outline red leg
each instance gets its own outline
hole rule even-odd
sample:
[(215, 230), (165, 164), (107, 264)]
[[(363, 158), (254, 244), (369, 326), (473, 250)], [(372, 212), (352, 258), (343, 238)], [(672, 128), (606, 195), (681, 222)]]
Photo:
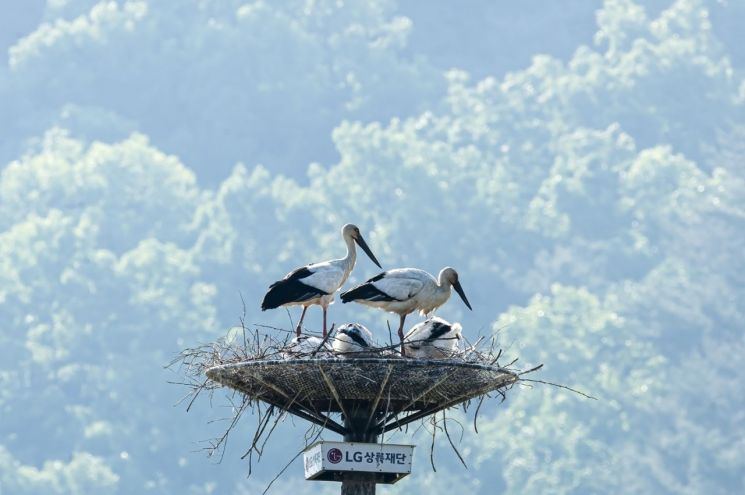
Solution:
[(400, 339), (401, 347), (401, 355), (405, 357), (404, 338), (403, 329), (406, 316), (405, 314), (400, 316), (400, 325), (398, 330), (398, 334)]
[(299, 321), (296, 327), (296, 336), (299, 338), (301, 334), (301, 328), (304, 317), (308, 308), (307, 306), (303, 306), (303, 310)]

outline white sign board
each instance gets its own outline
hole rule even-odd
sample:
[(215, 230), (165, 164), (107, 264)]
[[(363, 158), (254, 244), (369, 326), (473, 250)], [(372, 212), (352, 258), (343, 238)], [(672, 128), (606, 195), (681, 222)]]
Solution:
[(345, 472), (349, 471), (387, 473), (405, 475), (410, 473), (414, 446), (406, 445), (347, 442), (337, 442), (321, 441), (310, 446), (304, 453), (305, 479), (314, 479), (326, 472)]

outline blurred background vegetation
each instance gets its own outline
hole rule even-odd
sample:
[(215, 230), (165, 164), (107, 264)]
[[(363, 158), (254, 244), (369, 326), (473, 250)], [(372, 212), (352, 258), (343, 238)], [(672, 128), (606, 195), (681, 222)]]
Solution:
[[(338, 228), (356, 222), (384, 267), (416, 266), (434, 273), (447, 264), (457, 268), (474, 312), (452, 302), (437, 313), (462, 324), (468, 338), (497, 333), (506, 353), (526, 365), (545, 363), (540, 377), (590, 391), (597, 403), (546, 387), (514, 390), (504, 404), (482, 407), (478, 435), (466, 431), (461, 446), (471, 470), (464, 470), (446, 445), (438, 446), (438, 473), (431, 472), (422, 447), (412, 476), (382, 493), (592, 493), (729, 494), (745, 491), (745, 134), (745, 2), (729, 0), (490, 1), (339, 0), (255, 1), (35, 0), (0, 4), (0, 153), (0, 495), (258, 493), (302, 444), (303, 426), (287, 422), (251, 478), (240, 456), (252, 426), (249, 416), (235, 433), (221, 465), (193, 451), (224, 426), (207, 422), (231, 413), (205, 401), (189, 414), (174, 405), (184, 391), (166, 382), (180, 378), (163, 368), (180, 349), (217, 339), (241, 318), (241, 294), (247, 303), (247, 322), (290, 327), (286, 312), (259, 312), (259, 300), (268, 284), (298, 265), (344, 254)], [(360, 321), (385, 338), (385, 314), (337, 302), (329, 311), (332, 322)], [(277, 483), (274, 493), (337, 493), (338, 486), (304, 482), (298, 465)], [(377, 273), (371, 262), (361, 258), (350, 284)], [(320, 311), (310, 310), (306, 324), (320, 325)]]

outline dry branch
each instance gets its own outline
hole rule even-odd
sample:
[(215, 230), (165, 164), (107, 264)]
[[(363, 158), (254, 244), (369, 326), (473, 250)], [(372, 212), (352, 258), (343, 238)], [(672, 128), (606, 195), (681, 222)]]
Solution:
[[(370, 396), (365, 399), (370, 411), (365, 427), (383, 435), (392, 429), (406, 427), (414, 420), (432, 426), (431, 462), (434, 470), (434, 444), (437, 431), (443, 432), (460, 462), (466, 464), (447, 428), (446, 409), (462, 405), (466, 414), (473, 403), (477, 404), (473, 413), (473, 430), (478, 433), (477, 420), (485, 399), (493, 397), (495, 391), (504, 400), (508, 389), (519, 382), (541, 383), (562, 388), (592, 398), (586, 394), (562, 385), (524, 378), (523, 375), (537, 371), (541, 366), (525, 370), (516, 369), (517, 358), (504, 365), (498, 364), (503, 355), (494, 338), (481, 337), (473, 344), (466, 342), (466, 348), (456, 350), (446, 360), (419, 360), (400, 357), (398, 342), (391, 343), (356, 353), (335, 354), (327, 343), (333, 340), (333, 325), (325, 340), (311, 346), (302, 346), (293, 338), (294, 331), (263, 325), (255, 325), (253, 332), (245, 327), (245, 305), (240, 320), (242, 326), (231, 329), (225, 337), (211, 343), (184, 350), (170, 363), (185, 379), (174, 383), (188, 387), (188, 392), (178, 403), (186, 402), (189, 411), (197, 398), (207, 391), (211, 403), (214, 392), (226, 385), (226, 381), (207, 377), (207, 370), (230, 369), (244, 381), (227, 384), (240, 393), (241, 402), (230, 402), (233, 414), (223, 435), (208, 442), (205, 448), (209, 456), (223, 456), (229, 435), (244, 412), (250, 411), (255, 418), (256, 428), (242, 457), (248, 459), (250, 476), (254, 460), (259, 461), (272, 434), (288, 414), (307, 420), (309, 424), (304, 436), (305, 449), (327, 429), (343, 435), (346, 431), (341, 417), (356, 399), (348, 390), (352, 383)], [(317, 370), (326, 397), (314, 399), (312, 392), (288, 382), (286, 372), (293, 369)], [(487, 373), (502, 373), (503, 382), (467, 383), (460, 388), (450, 386), (477, 374), (479, 369)], [(258, 369), (277, 370), (271, 379), (254, 374), (238, 375), (253, 366)], [(415, 379), (418, 387), (411, 386), (405, 379)], [(437, 419), (438, 411), (443, 411), (442, 419)], [(346, 377), (353, 376), (356, 382)]]

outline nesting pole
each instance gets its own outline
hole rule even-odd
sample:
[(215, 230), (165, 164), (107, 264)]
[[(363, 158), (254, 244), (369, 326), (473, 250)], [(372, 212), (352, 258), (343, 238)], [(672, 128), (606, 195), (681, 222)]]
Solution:
[(494, 365), (453, 359), (431, 360), (404, 359), (399, 357), (321, 358), (312, 357), (300, 359), (261, 359), (217, 365), (207, 369), (208, 379), (243, 393), (252, 400), (259, 400), (342, 436), (345, 442), (319, 442), (306, 449), (306, 479), (341, 482), (341, 494), (346, 495), (374, 495), (376, 483), (394, 483), (410, 473), (412, 446), (388, 445), (377, 443), (381, 435), (471, 399), (511, 386), (520, 379), (517, 373)]
[[(370, 408), (367, 401), (359, 403), (357, 407), (352, 406), (348, 412), (349, 416), (344, 416), (344, 426), (347, 432), (344, 436), (344, 442), (377, 443), (378, 436), (376, 430), (372, 429), (368, 427), (368, 418), (375, 413)], [(376, 490), (376, 477), (375, 473), (358, 472), (360, 473), (345, 473), (342, 478), (341, 495), (374, 495)]]

